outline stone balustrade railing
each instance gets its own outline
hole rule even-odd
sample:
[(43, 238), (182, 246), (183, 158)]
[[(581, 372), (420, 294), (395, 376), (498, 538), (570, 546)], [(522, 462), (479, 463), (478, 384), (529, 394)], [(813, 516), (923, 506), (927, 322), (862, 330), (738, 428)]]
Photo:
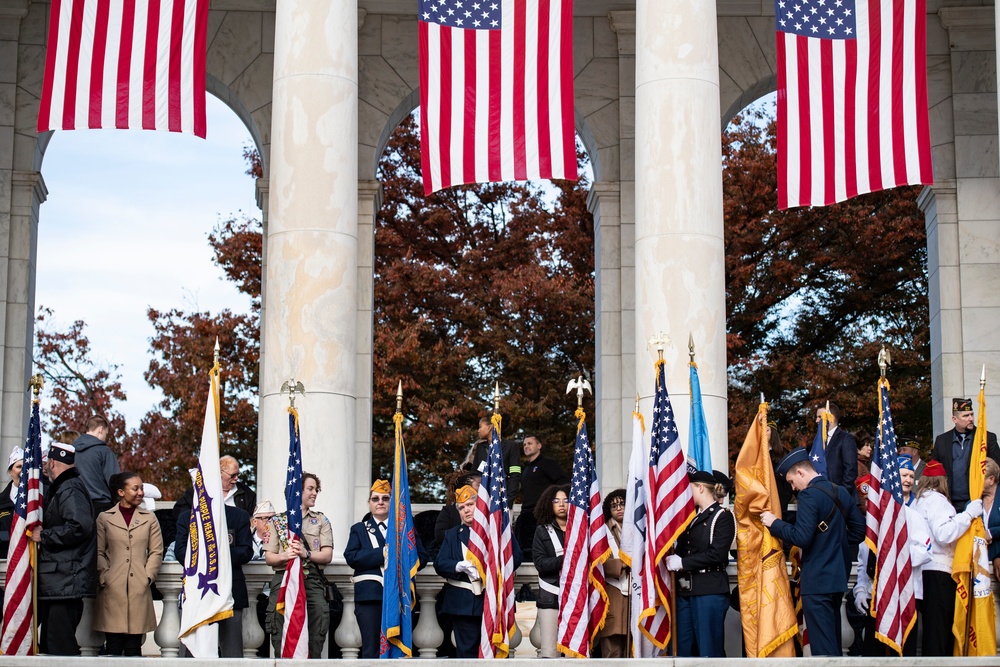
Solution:
[[(155, 584), (163, 596), (162, 612), (152, 638), (162, 657), (176, 657), (180, 643), (178, 637), (180, 619), (178, 600), (181, 589), (181, 565), (177, 562), (164, 562)], [(416, 658), (435, 658), (445, 638), (435, 613), (435, 598), (445, 582), (429, 567), (418, 573), (416, 580), (416, 593), (421, 608), (433, 613), (421, 613), (412, 634)], [(336, 583), (344, 599), (344, 613), (338, 626), (330, 629), (330, 635), (340, 647), (343, 659), (358, 659), (361, 642), (361, 636), (354, 614), (354, 593), (351, 581), (352, 571), (340, 558), (326, 568), (327, 579)], [(256, 561), (243, 566), (251, 606), (242, 612), (244, 655), (248, 658), (256, 657), (258, 648), (266, 639), (258, 621), (255, 605), (258, 593), (271, 581), (273, 570), (262, 562)], [(84, 656), (96, 656), (104, 641), (103, 634), (91, 629), (93, 598), (85, 601), (83, 618), (77, 632), (77, 638)], [(731, 611), (726, 620), (727, 655), (742, 655), (740, 615)], [(540, 644), (536, 625), (530, 620), (529, 644), (524, 645), (520, 631), (512, 639), (512, 647), (518, 657), (534, 657)], [(532, 564), (523, 564), (516, 573), (516, 590), (526, 583), (537, 589), (537, 575)], [(842, 606), (843, 644), (846, 650), (854, 638)], [(729, 570), (732, 588), (736, 586), (735, 565), (731, 564)], [(994, 596), (1000, 603), (1000, 588), (994, 580)], [(6, 570), (6, 561), (0, 561), (0, 578)], [(148, 642), (145, 654), (151, 654)], [(529, 626), (519, 618), (519, 625)], [(997, 616), (1000, 625), (1000, 612)]]

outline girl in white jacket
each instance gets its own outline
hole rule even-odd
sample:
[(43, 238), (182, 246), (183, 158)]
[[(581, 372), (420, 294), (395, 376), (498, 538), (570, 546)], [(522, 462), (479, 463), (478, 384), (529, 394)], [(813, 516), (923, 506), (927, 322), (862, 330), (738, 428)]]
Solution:
[(922, 656), (953, 656), (952, 626), (954, 613), (956, 586), (951, 576), (954, 553), (954, 544), (968, 529), (974, 517), (982, 515), (982, 499), (972, 499), (962, 513), (956, 513), (950, 501), (944, 468), (938, 461), (931, 461), (926, 466), (917, 487), (917, 498), (913, 506), (924, 519), (931, 535), (931, 560), (923, 566), (923, 619)]

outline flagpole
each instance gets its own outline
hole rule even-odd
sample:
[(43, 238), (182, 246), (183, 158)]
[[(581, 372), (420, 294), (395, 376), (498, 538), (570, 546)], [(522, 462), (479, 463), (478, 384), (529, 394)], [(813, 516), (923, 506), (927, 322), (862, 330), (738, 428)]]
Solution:
[[(29, 562), (31, 566), (32, 574), (32, 622), (31, 626), (32, 638), (32, 655), (38, 655), (39, 649), (38, 645), (37, 620), (38, 601), (37, 597), (38, 583), (37, 558), (37, 546), (33, 539), (28, 542), (29, 552)], [(32, 404), (39, 404), (40, 400), (39, 396), (44, 382), (42, 374), (37, 374), (32, 376), (29, 382), (34, 396), (32, 400)]]

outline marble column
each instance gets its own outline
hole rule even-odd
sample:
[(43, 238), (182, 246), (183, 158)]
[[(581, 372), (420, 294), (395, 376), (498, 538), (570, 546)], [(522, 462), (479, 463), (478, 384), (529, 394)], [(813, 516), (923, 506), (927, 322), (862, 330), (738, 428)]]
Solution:
[(32, 367), (32, 353), (34, 316), (35, 278), (39, 208), (48, 195), (42, 175), (36, 171), (15, 171), (11, 173), (10, 215), (6, 221), (0, 220), (0, 296), (3, 300), (2, 324), (3, 332), (2, 359), (2, 394), (0, 398), (0, 427), (2, 455), (6, 456), (16, 446), (22, 446), (27, 432), (28, 409), (29, 405), (27, 389)]
[(306, 394), (298, 398), (304, 470), (318, 474), (323, 485), (316, 508), (326, 510), (334, 528), (335, 552), (342, 552), (353, 517), (357, 410), (357, 332), (358, 196), (357, 139), (358, 78), (357, 35), (358, 16), (356, 3), (276, 0), (271, 157), (268, 187), (269, 213), (267, 223), (265, 292), (266, 316), (262, 324), (260, 412), (261, 444), (258, 455), (258, 496), (282, 505), (288, 438), (287, 396), (280, 393), (282, 383), (291, 378), (304, 383)]
[(644, 397), (643, 411), (649, 420), (656, 351), (647, 349), (647, 340), (661, 330), (672, 338), (673, 346), (665, 350), (667, 381), (682, 441), (687, 446), (689, 412), (687, 346), (689, 332), (694, 337), (715, 468), (725, 468), (727, 457), (727, 423), (725, 265), (722, 188), (718, 40), (716, 2), (703, 0), (636, 0), (635, 183), (635, 376), (639, 393)]
[(358, 234), (356, 335), (357, 339), (356, 370), (356, 394), (357, 398), (356, 421), (355, 463), (354, 476), (355, 483), (353, 508), (365, 508), (370, 492), (372, 469), (372, 449), (373, 351), (374, 267), (374, 228), (375, 218), (382, 202), (382, 190), (380, 182), (365, 180), (358, 183)]

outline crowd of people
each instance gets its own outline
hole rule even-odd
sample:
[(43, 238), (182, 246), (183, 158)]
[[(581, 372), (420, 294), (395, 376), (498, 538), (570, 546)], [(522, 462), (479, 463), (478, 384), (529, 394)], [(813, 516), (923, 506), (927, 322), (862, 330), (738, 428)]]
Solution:
[[(155, 581), (164, 560), (184, 560), (190, 536), (193, 488), (176, 501), (168, 522), (155, 516), (150, 498), (160, 494), (134, 472), (122, 471), (107, 444), (109, 423), (97, 415), (87, 422), (83, 433), (67, 432), (52, 442), (44, 458), (45, 509), (42, 527), (30, 535), (38, 545), (38, 611), (41, 652), (56, 655), (79, 655), (74, 630), (81, 621), (83, 598), (95, 597), (93, 629), (105, 633), (104, 655), (139, 656), (146, 633), (155, 629)], [(841, 655), (840, 609), (847, 594), (848, 617), (858, 633), (850, 654), (886, 655), (886, 646), (875, 639), (871, 603), (875, 559), (863, 541), (872, 443), (868, 434), (843, 431), (838, 407), (831, 402), (816, 413), (827, 421), (826, 474), (817, 472), (812, 454), (802, 446), (786, 453), (772, 428), (770, 445), (783, 517), (764, 511), (760, 520), (786, 547), (802, 550), (798, 589), (812, 655)], [(990, 560), (1000, 572), (1000, 503), (996, 502), (1000, 457), (995, 434), (988, 433), (983, 497), (970, 499), (969, 466), (976, 428), (970, 399), (953, 400), (953, 429), (937, 437), (929, 461), (923, 461), (914, 443), (901, 443), (897, 465), (906, 511), (913, 584), (922, 628), (920, 650), (924, 656), (951, 656), (956, 585), (951, 575), (955, 543), (978, 516), (987, 527)], [(233, 575), (234, 616), (219, 622), (219, 651), (222, 658), (243, 656), (241, 613), (251, 603), (241, 566), (256, 559), (274, 568), (273, 580), (256, 595), (257, 615), (268, 637), (258, 655), (281, 654), (283, 614), (276, 610), (277, 592), (289, 560), (302, 559), (308, 615), (309, 658), (321, 657), (329, 631), (331, 604), (340, 594), (322, 573), (334, 556), (332, 523), (315, 508), (322, 484), (316, 474), (303, 473), (301, 540), (288, 540), (287, 517), (240, 480), (240, 463), (229, 455), (219, 460)], [(726, 572), (734, 553), (736, 521), (727, 506), (733, 484), (724, 473), (697, 471), (688, 476), (697, 513), (677, 541), (665, 564), (676, 576), (677, 656), (725, 657), (725, 617), (735, 595)], [(535, 600), (540, 657), (558, 657), (558, 617), (571, 477), (556, 461), (543, 455), (541, 439), (529, 434), (520, 444), (502, 441), (508, 488), (520, 490), (522, 503), (513, 531), (514, 566), (533, 561), (538, 584), (520, 592), (519, 599)], [(490, 422), (485, 417), (467, 459), (447, 480), (448, 500), (416, 542), (421, 568), (433, 561), (434, 569), (445, 581), (436, 610), (443, 628), (454, 636), (454, 657), (478, 657), (484, 585), (468, 554), (468, 542), (490, 434)], [(353, 571), (354, 611), (361, 634), (360, 658), (378, 658), (391, 493), (388, 480), (376, 480), (370, 490), (367, 512), (351, 529), (343, 556)], [(612, 556), (603, 564), (609, 605), (606, 622), (597, 637), (601, 657), (628, 657), (630, 571), (618, 554), (626, 501), (623, 488), (606, 494), (603, 509)], [(6, 557), (13, 508), (24, 454), (15, 449), (8, 462), (9, 483), (0, 493), (0, 557)], [(917, 655), (918, 633), (911, 632), (903, 654)], [(848, 579), (857, 562), (856, 585), (848, 592)], [(794, 495), (795, 511), (787, 512)]]

